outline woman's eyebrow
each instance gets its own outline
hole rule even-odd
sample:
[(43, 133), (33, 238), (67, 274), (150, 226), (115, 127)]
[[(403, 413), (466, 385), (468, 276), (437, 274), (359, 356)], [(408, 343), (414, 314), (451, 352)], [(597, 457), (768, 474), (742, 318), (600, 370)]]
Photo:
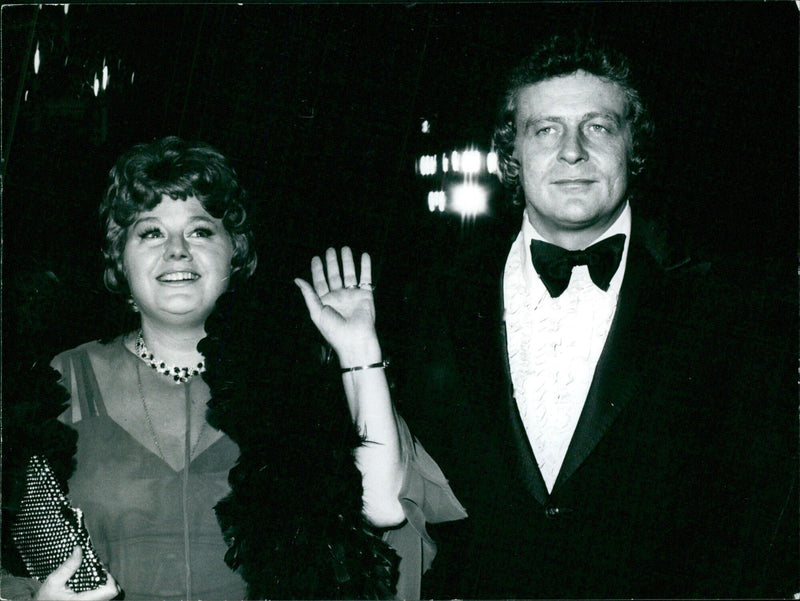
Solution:
[(141, 223), (144, 223), (152, 221), (156, 222), (160, 221), (154, 216), (144, 216), (142, 217), (137, 217), (131, 224), (131, 226), (135, 226)]

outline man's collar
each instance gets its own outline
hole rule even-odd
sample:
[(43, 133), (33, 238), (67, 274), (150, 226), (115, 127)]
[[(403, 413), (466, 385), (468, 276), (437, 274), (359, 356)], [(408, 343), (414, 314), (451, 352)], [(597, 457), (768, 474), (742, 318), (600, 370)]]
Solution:
[[(632, 215), (630, 203), (626, 201), (623, 210), (607, 230), (600, 235), (587, 246), (617, 234), (625, 234), (626, 238), (620, 265), (612, 280), (608, 292), (619, 292), (626, 265), (630, 243), (632, 224)], [(531, 240), (538, 240), (547, 241), (534, 229), (529, 220), (526, 212), (523, 212), (521, 233), (522, 243), (519, 251), (523, 254), (521, 261), (524, 277), (529, 290), (537, 289), (544, 292), (544, 287), (533, 269), (530, 251)]]
[[(623, 210), (607, 229), (588, 244), (585, 246), (587, 247), (595, 243), (619, 233), (625, 234), (627, 239), (630, 239), (632, 217), (630, 203), (626, 201)], [(527, 211), (523, 211), (522, 224), (522, 229), (525, 246), (530, 246), (531, 240), (539, 240), (552, 243), (554, 242), (546, 239), (534, 229), (528, 218)]]

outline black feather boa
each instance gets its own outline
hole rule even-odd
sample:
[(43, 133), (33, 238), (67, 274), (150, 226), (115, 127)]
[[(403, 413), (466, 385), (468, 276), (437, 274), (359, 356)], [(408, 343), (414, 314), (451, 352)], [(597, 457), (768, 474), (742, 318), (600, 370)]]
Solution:
[(2, 406), (2, 568), (13, 575), (27, 577), (27, 571), (10, 535), (10, 528), (16, 517), (25, 489), (27, 463), (33, 454), (44, 455), (48, 460), (59, 483), (67, 491), (67, 482), (75, 468), (75, 454), (77, 450), (77, 431), (56, 419), (68, 408), (69, 392), (59, 384), (60, 374), (48, 365), (53, 352), (63, 347), (65, 334), (75, 323), (64, 318), (63, 306), (79, 305), (84, 299), (75, 293), (75, 289), (64, 285), (55, 274), (39, 265), (27, 265), (27, 268), (8, 269), (9, 276), (5, 281), (3, 305)]
[(214, 507), (229, 549), (225, 559), (230, 567), (240, 572), (247, 584), (249, 598), (310, 599), (390, 599), (395, 591), (398, 557), (362, 517), (362, 479), (354, 461), (354, 450), (363, 443), (350, 417), (338, 374), (322, 365), (319, 353), (311, 351), (316, 340), (308, 328), (288, 325), (304, 323), (302, 311), (269, 334), (276, 322), (265, 319), (265, 298), (244, 290), (222, 295), (206, 325), (207, 336), (198, 347), (206, 357), (207, 371), (204, 376), (212, 391), (207, 418), (210, 424), (228, 434), (240, 447), (240, 458), (228, 477), (232, 492)]
[(28, 461), (33, 454), (43, 455), (47, 458), (60, 485), (67, 491), (67, 482), (75, 468), (75, 454), (77, 450), (77, 431), (59, 421), (58, 416), (68, 408), (69, 394), (65, 388), (59, 384), (60, 374), (49, 366), (46, 359), (33, 360), (29, 358), (6, 361), (3, 367), (2, 474), (2, 567), (13, 575), (27, 577), (28, 573), (10, 535), (10, 527), (16, 518), (25, 489), (25, 478)]
[[(265, 300), (252, 292), (223, 294), (207, 324), (208, 336), (199, 344), (209, 368), (204, 377), (213, 391), (207, 416), (210, 424), (229, 435), (240, 446), (240, 457), (229, 476), (232, 492), (215, 507), (229, 549), (225, 559), (247, 581), (249, 598), (259, 599), (380, 599), (394, 597), (398, 558), (363, 519), (361, 475), (354, 463), (353, 451), (363, 442), (350, 419), (338, 374), (322, 367), (321, 356), (312, 352), (317, 340), (311, 328), (300, 325), (289, 330), (285, 324), (309, 324), (302, 309), (269, 332), (275, 321), (264, 320)], [(14, 348), (13, 360), (3, 362), (2, 479), (2, 567), (13, 575), (28, 576), (9, 533), (24, 492), (25, 471), (30, 455), (45, 454), (64, 489), (75, 468), (78, 432), (56, 419), (68, 406), (69, 392), (58, 383), (59, 373), (31, 348)]]

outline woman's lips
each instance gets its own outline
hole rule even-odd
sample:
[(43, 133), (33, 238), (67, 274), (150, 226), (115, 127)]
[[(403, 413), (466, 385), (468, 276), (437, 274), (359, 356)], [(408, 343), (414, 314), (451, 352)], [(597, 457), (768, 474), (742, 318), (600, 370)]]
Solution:
[(165, 283), (182, 283), (195, 281), (200, 278), (199, 274), (189, 271), (176, 271), (174, 272), (170, 272), (159, 275), (156, 279), (160, 282)]

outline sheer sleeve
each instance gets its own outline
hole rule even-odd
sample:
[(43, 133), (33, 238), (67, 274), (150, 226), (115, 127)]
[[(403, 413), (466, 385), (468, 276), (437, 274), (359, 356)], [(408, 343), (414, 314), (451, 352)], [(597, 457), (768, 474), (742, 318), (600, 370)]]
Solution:
[(399, 497), (407, 520), (399, 527), (388, 531), (384, 534), (384, 540), (393, 547), (401, 559), (396, 598), (401, 599), (419, 599), (422, 574), (429, 569), (436, 554), (436, 542), (427, 534), (426, 523), (438, 523), (463, 519), (467, 517), (466, 511), (455, 496), (440, 468), (419, 442), (413, 437), (404, 421), (398, 416), (398, 428), (401, 441), (405, 476)]
[(25, 577), (15, 576), (3, 569), (0, 573), (0, 594), (4, 600), (15, 601), (28, 601), (34, 598), (41, 584), (36, 579)]

